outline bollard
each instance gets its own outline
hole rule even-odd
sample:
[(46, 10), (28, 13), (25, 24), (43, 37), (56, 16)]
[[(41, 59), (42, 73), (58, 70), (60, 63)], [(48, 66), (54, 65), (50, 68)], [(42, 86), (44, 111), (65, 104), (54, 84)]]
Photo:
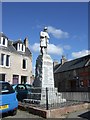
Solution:
[(48, 104), (48, 88), (46, 86), (46, 110), (48, 110), (49, 109)]

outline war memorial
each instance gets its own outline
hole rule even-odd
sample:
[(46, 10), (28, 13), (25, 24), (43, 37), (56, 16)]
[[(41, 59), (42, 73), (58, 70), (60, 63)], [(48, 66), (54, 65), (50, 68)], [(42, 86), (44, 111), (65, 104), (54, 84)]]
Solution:
[[(38, 99), (40, 100), (40, 104), (44, 104), (46, 101), (46, 94), (48, 91), (48, 103), (51, 104), (54, 102), (60, 103), (61, 102), (65, 102), (66, 100), (67, 99), (62, 99), (62, 94), (60, 93), (58, 93), (57, 88), (54, 87), (54, 82), (53, 67), (53, 61), (51, 57), (48, 53), (48, 47), (50, 36), (49, 38), (48, 29), (46, 26), (43, 31), (40, 32), (40, 53), (37, 58), (36, 62), (35, 77), (34, 83), (34, 87), (37, 88), (34, 92), (37, 93), (36, 97), (37, 96), (36, 98), (34, 95), (34, 99)], [(41, 93), (38, 97), (38, 93), (38, 92)]]

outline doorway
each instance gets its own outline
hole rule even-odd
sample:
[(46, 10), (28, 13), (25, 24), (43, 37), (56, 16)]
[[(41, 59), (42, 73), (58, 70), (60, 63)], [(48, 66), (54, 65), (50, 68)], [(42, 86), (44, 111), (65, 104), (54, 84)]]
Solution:
[(27, 76), (21, 76), (21, 84), (26, 84), (27, 80)]
[(13, 84), (18, 84), (19, 80), (19, 75), (13, 75)]

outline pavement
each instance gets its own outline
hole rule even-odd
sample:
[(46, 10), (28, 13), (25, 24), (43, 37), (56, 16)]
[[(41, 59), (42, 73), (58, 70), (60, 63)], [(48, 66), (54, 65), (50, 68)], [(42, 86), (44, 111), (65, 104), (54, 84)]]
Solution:
[(5, 119), (10, 118), (40, 118), (38, 119), (42, 118), (36, 115), (31, 114), (27, 111), (17, 110), (17, 114), (13, 116), (12, 116), (8, 114), (4, 114), (3, 118)]

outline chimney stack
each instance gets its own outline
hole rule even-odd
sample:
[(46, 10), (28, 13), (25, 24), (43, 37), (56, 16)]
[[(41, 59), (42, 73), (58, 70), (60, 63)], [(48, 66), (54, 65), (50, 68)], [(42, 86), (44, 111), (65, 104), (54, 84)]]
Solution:
[(28, 40), (27, 36), (24, 40), (25, 47), (28, 48), (28, 43), (29, 45)]
[(62, 55), (61, 64), (62, 66), (66, 61), (67, 63), (67, 60), (64, 55)]
[(56, 59), (53, 63), (54, 68), (57, 64), (59, 64), (57, 60)]

